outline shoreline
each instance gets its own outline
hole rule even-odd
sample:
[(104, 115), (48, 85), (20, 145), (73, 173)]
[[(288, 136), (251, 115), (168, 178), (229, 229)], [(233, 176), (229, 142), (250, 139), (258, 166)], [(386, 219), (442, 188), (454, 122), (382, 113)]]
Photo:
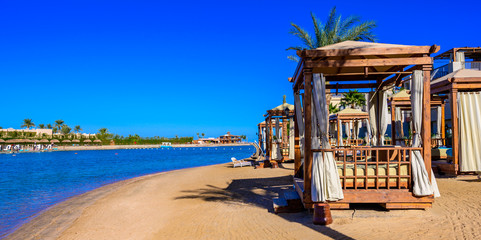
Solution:
[[(0, 152), (0, 154), (21, 153), (38, 153), (47, 152), (70, 151), (77, 151), (100, 150), (107, 150), (130, 149), (139, 149), (160, 148), (164, 147), (160, 144), (150, 144), (146, 145), (111, 145), (89, 146), (57, 146), (57, 150), (45, 151), (33, 151), (11, 152)], [(252, 143), (239, 143), (237, 144), (175, 144), (171, 145), (172, 148), (197, 147), (227, 147), (248, 146), (252, 146)]]

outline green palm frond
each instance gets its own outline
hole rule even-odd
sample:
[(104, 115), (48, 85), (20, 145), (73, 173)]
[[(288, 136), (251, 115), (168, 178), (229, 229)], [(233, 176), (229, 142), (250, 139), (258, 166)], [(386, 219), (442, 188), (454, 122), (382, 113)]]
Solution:
[(295, 56), (291, 55), (287, 57), (288, 59), (295, 62), (299, 62), (299, 58)]
[[(314, 29), (314, 38), (305, 30), (299, 26), (291, 22), (292, 27), (288, 33), (297, 37), (302, 42), (304, 46), (290, 47), (285, 50), (292, 50), (313, 49), (348, 40), (355, 41), (369, 41), (373, 42), (376, 41), (376, 37), (373, 32), (373, 30), (376, 26), (375, 21), (370, 21), (362, 22), (360, 16), (350, 16), (343, 20), (341, 15), (337, 15), (336, 7), (333, 7), (330, 12), (326, 22), (323, 24), (311, 11), (311, 16)], [(291, 55), (288, 59), (293, 59)]]

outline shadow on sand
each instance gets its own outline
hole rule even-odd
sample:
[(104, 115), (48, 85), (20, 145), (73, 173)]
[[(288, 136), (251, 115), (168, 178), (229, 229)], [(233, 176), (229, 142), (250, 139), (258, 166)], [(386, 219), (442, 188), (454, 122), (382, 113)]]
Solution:
[[(218, 201), (236, 203), (251, 204), (266, 209), (274, 215), (272, 198), (277, 197), (283, 192), (293, 187), (292, 176), (284, 176), (282, 177), (246, 179), (237, 179), (232, 181), (225, 189), (216, 187), (211, 185), (205, 185), (207, 187), (195, 190), (184, 191), (185, 195), (175, 198), (178, 199), (201, 199), (205, 201)], [(354, 239), (328, 227), (315, 225), (312, 222), (312, 214), (310, 214), (306, 211), (298, 213), (282, 213), (276, 215), (289, 221), (299, 223), (316, 231), (328, 237), (338, 239)]]

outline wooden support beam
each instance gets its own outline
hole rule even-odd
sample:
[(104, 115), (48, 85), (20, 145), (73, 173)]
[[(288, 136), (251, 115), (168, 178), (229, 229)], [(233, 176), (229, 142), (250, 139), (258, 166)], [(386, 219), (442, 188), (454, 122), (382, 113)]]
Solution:
[(445, 138), (445, 102), (443, 101), (441, 105), (441, 135), (443, 147), (444, 146), (446, 145)]
[(330, 84), (326, 84), (326, 89), (349, 89), (366, 88), (376, 88), (377, 84), (375, 83), (360, 83), (358, 84), (336, 84), (334, 85)]
[(303, 101), (304, 105), (305, 129), (304, 159), (304, 190), (303, 199), (305, 203), (312, 203), (311, 192), (312, 166), (312, 155), (311, 151), (312, 133), (312, 113), (311, 109), (312, 93), (312, 78), (313, 80), (312, 70), (308, 68), (304, 68), (304, 82), (305, 88)]
[(455, 170), (457, 175), (457, 167), (459, 163), (459, 133), (458, 114), (457, 93), (457, 89), (452, 89), (450, 93), (450, 101), (451, 109), (452, 131), (452, 144), (453, 160), (456, 168)]
[(423, 70), (424, 75), (423, 84), (423, 114), (422, 125), (423, 153), (423, 157), (425, 164), (426, 169), (431, 182), (431, 172), (432, 174), (431, 165), (431, 106), (430, 99), (431, 101), (430, 86), (430, 68), (426, 69), (428, 70)]
[(433, 60), (429, 57), (412, 57), (408, 58), (397, 58), (375, 59), (355, 59), (335, 60), (313, 61), (305, 61), (305, 68), (326, 68), (349, 67), (354, 67), (377, 66), (396, 66), (405, 65), (407, 66), (412, 65), (416, 65), (431, 64)]
[(400, 55), (407, 54), (411, 55), (420, 54), (427, 54), (439, 51), (439, 46), (434, 45), (432, 46), (409, 46), (397, 47), (375, 48), (361, 48), (341, 49), (307, 50), (297, 51), (297, 55), (302, 58), (307, 57), (319, 57), (342, 56), (358, 56), (371, 55), (375, 56), (386, 55)]

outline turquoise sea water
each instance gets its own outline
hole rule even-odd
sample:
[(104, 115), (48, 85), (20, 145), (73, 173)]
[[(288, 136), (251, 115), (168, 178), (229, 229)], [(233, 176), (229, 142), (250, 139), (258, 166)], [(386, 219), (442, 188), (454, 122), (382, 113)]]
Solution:
[(68, 198), (114, 182), (153, 173), (185, 168), (217, 164), (229, 162), (231, 157), (239, 159), (248, 157), (256, 150), (251, 146), (233, 146), (223, 147), (164, 148), (85, 151), (75, 151), (35, 153), (7, 154), (0, 154), (0, 238), (4, 237), (36, 214), (49, 207)]

